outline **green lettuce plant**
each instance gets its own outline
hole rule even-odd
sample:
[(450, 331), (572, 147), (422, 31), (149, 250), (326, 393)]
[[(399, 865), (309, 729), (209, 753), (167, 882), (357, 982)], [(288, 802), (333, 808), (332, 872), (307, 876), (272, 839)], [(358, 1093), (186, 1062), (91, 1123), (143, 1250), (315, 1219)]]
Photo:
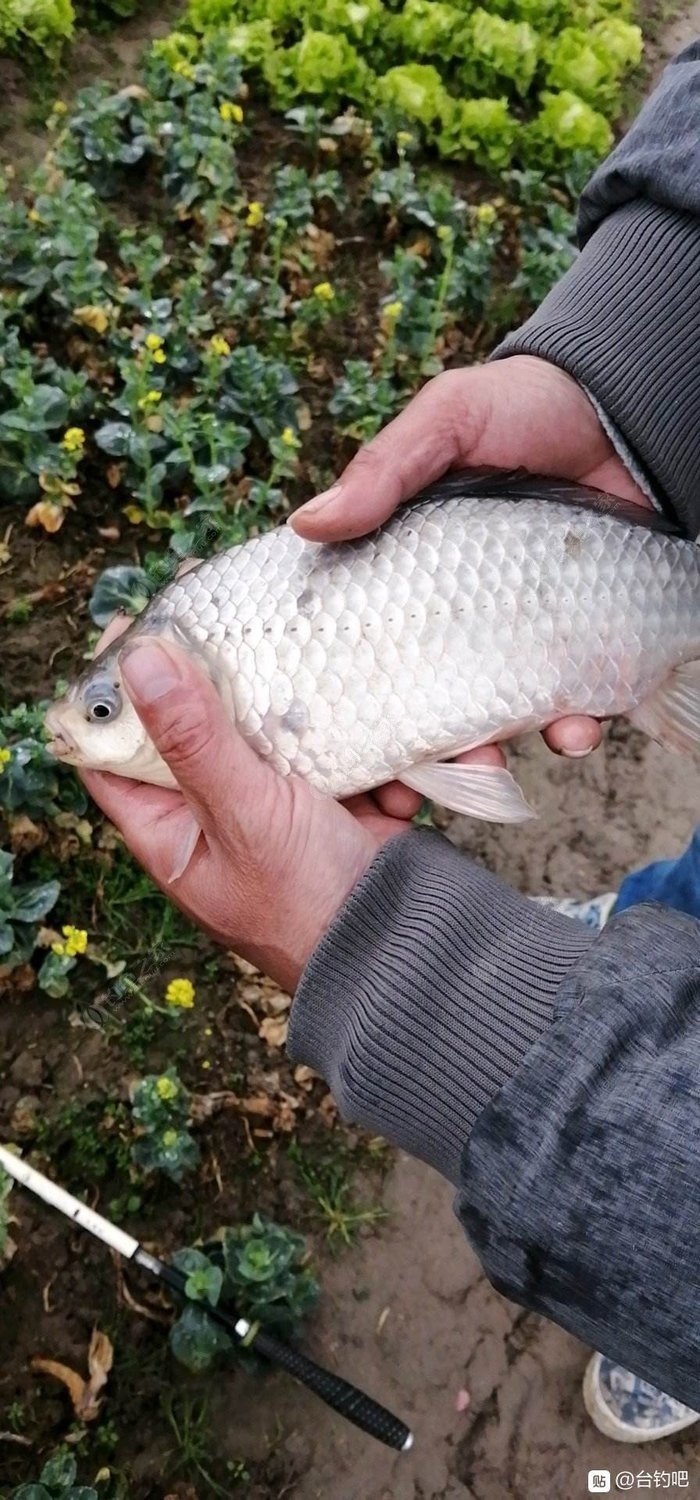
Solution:
[(285, 1338), (293, 1337), (318, 1299), (320, 1287), (310, 1267), (305, 1238), (256, 1214), (249, 1224), (223, 1229), (219, 1244), (176, 1252), (172, 1263), (187, 1274), (185, 1292), (189, 1299), (170, 1332), (170, 1344), (175, 1357), (195, 1373), (205, 1369), (217, 1355), (232, 1356), (236, 1349), (226, 1332), (211, 1321), (201, 1304), (226, 1303), (253, 1325), (269, 1328)]

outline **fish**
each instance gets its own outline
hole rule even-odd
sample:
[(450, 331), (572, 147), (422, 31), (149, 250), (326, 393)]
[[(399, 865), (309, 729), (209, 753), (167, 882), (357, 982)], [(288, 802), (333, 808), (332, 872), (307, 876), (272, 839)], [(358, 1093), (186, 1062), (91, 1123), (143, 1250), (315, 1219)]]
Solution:
[(173, 775), (149, 738), (125, 690), (118, 661), (126, 641), (158, 637), (190, 653), (213, 682), (233, 723), (253, 748), (281, 774), (302, 777), (319, 792), (342, 799), (397, 779), (425, 797), (462, 814), (493, 821), (521, 823), (534, 813), (509, 770), (453, 761), (460, 753), (544, 727), (567, 714), (586, 714), (603, 720), (621, 714), (667, 747), (691, 754), (700, 740), (700, 549), (661, 514), (574, 484), (517, 472), (454, 472), (401, 508), (381, 529), (358, 540), (334, 544), (309, 542), (284, 525), (195, 564), (160, 590), (120, 638), (106, 648), (45, 716), (54, 755), (73, 766), (98, 769), (162, 786), (175, 786)]

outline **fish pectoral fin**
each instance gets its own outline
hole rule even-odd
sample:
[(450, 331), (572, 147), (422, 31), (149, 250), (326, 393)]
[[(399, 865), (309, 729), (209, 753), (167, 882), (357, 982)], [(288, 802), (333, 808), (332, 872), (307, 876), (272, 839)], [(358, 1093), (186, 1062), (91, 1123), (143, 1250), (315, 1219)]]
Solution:
[(489, 766), (430, 761), (421, 763), (401, 773), (400, 781), (423, 796), (453, 811), (473, 817), (495, 822), (521, 823), (537, 816), (526, 800), (521, 788), (511, 773), (503, 768)]
[(181, 830), (174, 847), (173, 867), (168, 877), (169, 886), (184, 874), (194, 853), (202, 830), (192, 813), (183, 811), (181, 815)]
[(664, 747), (685, 754), (692, 754), (700, 744), (700, 659), (678, 666), (655, 692), (629, 715), (630, 722)]

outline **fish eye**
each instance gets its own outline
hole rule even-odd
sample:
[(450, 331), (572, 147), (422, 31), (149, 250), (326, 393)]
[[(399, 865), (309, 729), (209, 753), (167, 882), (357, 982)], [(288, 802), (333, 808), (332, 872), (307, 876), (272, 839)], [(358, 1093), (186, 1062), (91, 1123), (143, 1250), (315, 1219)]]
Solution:
[(121, 706), (121, 696), (119, 692), (119, 684), (103, 677), (87, 686), (84, 697), (85, 716), (88, 721), (104, 722), (113, 718), (119, 713)]

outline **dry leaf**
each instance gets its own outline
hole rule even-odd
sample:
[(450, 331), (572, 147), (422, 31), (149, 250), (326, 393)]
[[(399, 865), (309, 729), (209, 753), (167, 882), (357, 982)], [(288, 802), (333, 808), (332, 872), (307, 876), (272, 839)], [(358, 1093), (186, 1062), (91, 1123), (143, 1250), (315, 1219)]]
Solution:
[(13, 852), (18, 853), (31, 853), (45, 841), (46, 835), (44, 831), (26, 815), (19, 815), (12, 818), (10, 822), (10, 839)]
[(265, 1095), (247, 1097), (241, 1101), (241, 1108), (245, 1114), (257, 1117), (269, 1118), (275, 1115), (277, 1107), (272, 1099)]
[(308, 1092), (312, 1087), (314, 1082), (319, 1076), (313, 1069), (306, 1065), (298, 1065), (294, 1070), (294, 1079), (298, 1086)]
[(65, 517), (64, 507), (51, 502), (42, 500), (32, 506), (25, 517), (25, 524), (30, 527), (41, 527), (49, 534), (56, 533), (62, 525)]
[(88, 1352), (89, 1377), (87, 1381), (75, 1371), (66, 1365), (56, 1361), (37, 1357), (31, 1360), (32, 1371), (49, 1375), (66, 1386), (70, 1396), (75, 1415), (79, 1420), (87, 1423), (95, 1420), (99, 1414), (104, 1400), (98, 1395), (107, 1381), (113, 1360), (113, 1347), (107, 1335), (94, 1328)]
[(81, 325), (89, 328), (100, 336), (108, 330), (110, 320), (109, 309), (95, 305), (87, 304), (74, 309), (72, 319)]
[(287, 1039), (288, 1021), (286, 1017), (279, 1017), (269, 1016), (264, 1019), (259, 1028), (259, 1036), (272, 1048), (278, 1048), (284, 1045)]

